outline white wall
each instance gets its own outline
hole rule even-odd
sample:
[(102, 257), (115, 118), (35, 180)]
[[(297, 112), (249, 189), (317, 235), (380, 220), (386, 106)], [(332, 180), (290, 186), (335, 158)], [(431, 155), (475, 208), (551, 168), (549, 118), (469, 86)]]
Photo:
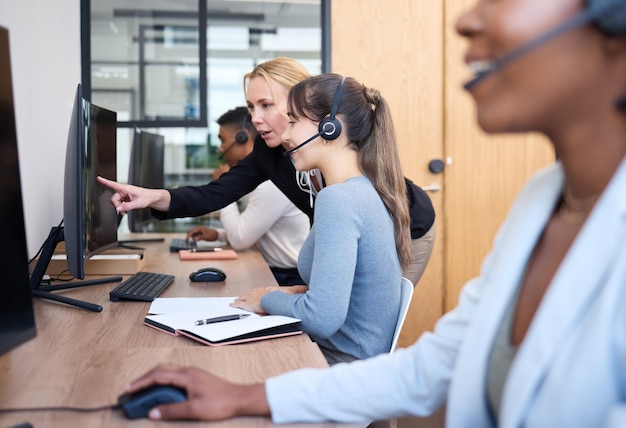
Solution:
[(77, 85), (80, 81), (80, 0), (0, 0), (0, 25), (9, 29), (13, 84), (22, 187), (29, 253), (32, 258), (47, 236), (52, 226), (56, 226), (63, 217), (62, 200), (65, 149), (73, 100)]

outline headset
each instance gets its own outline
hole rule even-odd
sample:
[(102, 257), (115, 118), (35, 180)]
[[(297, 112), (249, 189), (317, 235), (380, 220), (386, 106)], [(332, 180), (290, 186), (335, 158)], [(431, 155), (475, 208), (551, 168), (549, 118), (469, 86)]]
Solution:
[(240, 144), (244, 144), (248, 142), (249, 136), (245, 130), (247, 119), (247, 113), (243, 119), (242, 124), (240, 129), (235, 136), (235, 139), (225, 151), (218, 156), (221, 161), (229, 150), (230, 151), (235, 145)]
[(337, 89), (331, 109), (330, 115), (319, 122), (318, 127), (318, 133), (303, 142), (294, 148), (284, 152), (282, 156), (287, 157), (302, 147), (320, 136), (326, 140), (335, 140), (340, 136), (342, 129), (340, 121), (335, 117), (340, 103), (344, 83), (345, 79), (345, 75), (341, 80)]
[(235, 142), (241, 144), (243, 144), (247, 142), (249, 137), (248, 136), (247, 132), (245, 130), (247, 119), (247, 115), (244, 115), (243, 121), (242, 122), (241, 129), (239, 130), (235, 136)]
[(494, 60), (487, 70), (476, 73), (475, 77), (463, 85), (466, 90), (470, 90), (476, 85), (493, 73), (499, 70), (511, 62), (549, 41), (569, 31), (589, 23), (593, 22), (604, 32), (609, 35), (616, 36), (621, 36), (626, 35), (626, 0), (589, 0), (584, 11), (571, 18), (554, 28), (523, 45)]

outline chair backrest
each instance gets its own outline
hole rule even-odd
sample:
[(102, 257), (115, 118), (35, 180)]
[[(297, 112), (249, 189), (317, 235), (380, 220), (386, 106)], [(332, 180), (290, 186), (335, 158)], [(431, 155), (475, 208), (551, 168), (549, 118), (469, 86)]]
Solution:
[(412, 282), (406, 278), (403, 277), (401, 281), (401, 299), (399, 312), (393, 337), (391, 347), (389, 353), (394, 352), (397, 346), (398, 341), (402, 327), (406, 318), (410, 304), (413, 293), (414, 287)]

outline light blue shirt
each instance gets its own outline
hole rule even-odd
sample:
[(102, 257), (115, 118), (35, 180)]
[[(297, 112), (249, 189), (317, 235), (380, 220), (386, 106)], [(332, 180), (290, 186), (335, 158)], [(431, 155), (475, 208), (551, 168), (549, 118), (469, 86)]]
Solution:
[(393, 222), (383, 202), (368, 178), (359, 176), (325, 188), (319, 192), (315, 205), (314, 224), (300, 252), (298, 263), (299, 272), (309, 288), (306, 294), (292, 295), (277, 291), (268, 294), (261, 299), (263, 308), (267, 313), (291, 316), (301, 319), (303, 329), (321, 346), (351, 355), (359, 359), (366, 358), (389, 351), (400, 304), (400, 285), (402, 273), (396, 249)]
[[(520, 194), (498, 234), (492, 251), (483, 265), (480, 276), (466, 284), (461, 293), (458, 306), (438, 322), (433, 333), (427, 332), (411, 347), (371, 359), (336, 365), (329, 369), (303, 369), (269, 379), (266, 383), (266, 393), (275, 423), (314, 421), (364, 422), (406, 415), (427, 415), (446, 403), (446, 426), (454, 428), (493, 427), (486, 398), (488, 361), (502, 316), (514, 299), (527, 262), (562, 192), (564, 178), (561, 165), (557, 164), (536, 175)], [(568, 251), (546, 292), (512, 364), (503, 389), (499, 427), (626, 427), (626, 159), (602, 195)]]

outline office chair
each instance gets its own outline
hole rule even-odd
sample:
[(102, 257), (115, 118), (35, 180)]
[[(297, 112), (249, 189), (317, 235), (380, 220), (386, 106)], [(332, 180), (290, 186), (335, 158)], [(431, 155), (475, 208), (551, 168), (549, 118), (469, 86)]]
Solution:
[[(414, 287), (413, 283), (408, 279), (402, 276), (401, 283), (401, 299), (399, 312), (393, 337), (389, 353), (393, 353), (396, 349), (401, 330), (407, 315), (413, 293)], [(397, 419), (393, 418), (394, 419), (389, 419), (377, 421), (373, 421), (367, 425), (367, 428), (397, 428)]]
[(397, 346), (398, 341), (402, 327), (406, 318), (410, 304), (413, 293), (414, 286), (412, 282), (406, 278), (403, 277), (401, 281), (401, 299), (399, 312), (393, 337), (392, 342), (390, 349), (390, 353), (394, 352)]

